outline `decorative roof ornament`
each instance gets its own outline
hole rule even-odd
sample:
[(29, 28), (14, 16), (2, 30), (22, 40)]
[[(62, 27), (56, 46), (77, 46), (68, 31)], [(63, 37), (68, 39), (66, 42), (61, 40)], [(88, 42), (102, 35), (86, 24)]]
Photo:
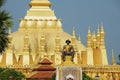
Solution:
[(73, 36), (75, 36), (75, 27), (73, 27), (72, 37)]
[(114, 55), (114, 50), (112, 48), (112, 65), (116, 65), (116, 63)]
[(102, 33), (104, 33), (104, 25), (102, 21), (101, 32)]
[(80, 35), (79, 33), (78, 40), (81, 44), (81, 42)]
[(97, 36), (100, 36), (100, 25), (98, 23), (98, 29)]
[(35, 6), (51, 6), (51, 2), (50, 4), (49, 0), (33, 0), (29, 3), (30, 7)]
[(92, 36), (91, 35), (90, 25), (88, 28), (88, 36)]

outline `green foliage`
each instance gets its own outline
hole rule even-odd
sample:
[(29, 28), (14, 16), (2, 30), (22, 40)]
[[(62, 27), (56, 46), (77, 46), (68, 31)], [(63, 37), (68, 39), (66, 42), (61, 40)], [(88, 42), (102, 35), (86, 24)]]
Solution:
[(1, 7), (4, 5), (4, 2), (5, 4), (6, 0), (0, 0), (0, 52), (1, 54), (4, 50), (5, 52), (5, 49), (8, 45), (9, 41), (7, 37), (8, 33), (7, 32), (10, 27), (12, 27), (13, 24), (12, 19), (12, 17), (8, 14), (10, 13), (4, 10), (3, 11)]
[(120, 53), (118, 56), (119, 62), (116, 64), (120, 65)]
[(55, 72), (50, 80), (56, 80), (56, 74)]
[(118, 58), (120, 61), (120, 55), (119, 53)]
[(7, 0), (0, 0), (0, 7), (2, 7), (6, 1)]
[(32, 78), (34, 79), (27, 79), (30, 80), (42, 80), (40, 79), (36, 79)]
[(4, 10), (0, 10), (0, 26), (2, 29), (6, 29), (5, 30), (10, 28), (10, 26), (11, 28), (13, 24), (12, 21), (12, 17), (8, 14), (10, 13)]
[(9, 68), (6, 69), (0, 68), (0, 80), (20, 80), (26, 77), (25, 76), (25, 75), (22, 74), (22, 72), (19, 72), (14, 69), (7, 69)]
[(8, 45), (9, 39), (8, 41), (7, 34), (3, 28), (2, 30), (0, 26), (0, 53), (3, 51), (5, 51), (5, 49)]
[(91, 80), (93, 79), (88, 76), (83, 72), (82, 75), (82, 80)]

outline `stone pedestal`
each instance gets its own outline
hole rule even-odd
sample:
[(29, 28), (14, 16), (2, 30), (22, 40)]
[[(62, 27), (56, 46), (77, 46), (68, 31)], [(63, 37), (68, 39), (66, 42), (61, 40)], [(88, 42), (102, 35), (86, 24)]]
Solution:
[(66, 60), (63, 62), (64, 63), (57, 67), (57, 69), (56, 80), (82, 80), (82, 71), (80, 67), (78, 65), (74, 64), (75, 63), (71, 61), (71, 56), (66, 56)]

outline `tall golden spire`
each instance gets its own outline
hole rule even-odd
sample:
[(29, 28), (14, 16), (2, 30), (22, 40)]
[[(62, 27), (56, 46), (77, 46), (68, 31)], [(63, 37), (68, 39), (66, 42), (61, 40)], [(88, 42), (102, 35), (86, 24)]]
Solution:
[(87, 41), (87, 47), (91, 47), (91, 36), (90, 25), (88, 29)]
[(93, 48), (96, 48), (96, 37), (95, 30), (92, 35), (93, 46), (92, 44)]
[(112, 49), (112, 65), (116, 65), (115, 57), (114, 56), (114, 51)]
[(104, 26), (102, 22), (101, 31), (101, 35), (100, 33), (101, 41), (101, 46), (105, 47), (104, 36), (105, 38)]
[(97, 41), (97, 45), (95, 46), (99, 47), (100, 45), (100, 26), (98, 24), (98, 27), (97, 38), (96, 37)]

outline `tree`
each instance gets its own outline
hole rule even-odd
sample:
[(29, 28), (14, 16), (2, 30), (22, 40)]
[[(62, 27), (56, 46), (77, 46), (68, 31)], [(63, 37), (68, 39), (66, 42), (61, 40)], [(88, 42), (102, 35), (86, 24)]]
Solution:
[(118, 56), (119, 62), (116, 64), (120, 65), (120, 53)]
[(0, 0), (0, 9), (2, 7), (6, 0)]
[(56, 80), (56, 74), (53, 74), (52, 78), (49, 80)]
[(8, 35), (7, 31), (8, 31), (9, 28), (12, 27), (13, 23), (12, 22), (12, 17), (8, 14), (10, 13), (4, 10), (2, 10), (2, 6), (3, 6), (6, 0), (0, 0), (0, 52), (1, 54), (4, 50), (5, 52), (5, 49), (8, 45), (9, 41), (7, 37)]
[(0, 68), (0, 80), (21, 80), (26, 77), (24, 76), (26, 75), (22, 74), (22, 72), (19, 72), (14, 69), (5, 68), (7, 69)]
[(88, 76), (83, 72), (82, 75), (82, 80), (91, 80), (93, 79)]
[(118, 57), (119, 59), (120, 61), (120, 53)]

